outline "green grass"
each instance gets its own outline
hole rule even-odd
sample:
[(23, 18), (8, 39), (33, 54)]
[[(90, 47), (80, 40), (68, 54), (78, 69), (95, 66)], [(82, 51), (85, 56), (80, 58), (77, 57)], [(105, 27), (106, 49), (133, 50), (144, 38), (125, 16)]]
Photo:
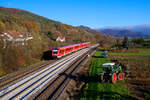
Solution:
[(150, 41), (150, 39), (144, 39), (144, 41)]
[(100, 83), (99, 78), (98, 80), (99, 76), (98, 78), (100, 71), (100, 67), (98, 67), (104, 63), (110, 62), (111, 61), (107, 58), (100, 58), (101, 52), (99, 51), (97, 51), (93, 58), (92, 58), (89, 71), (89, 80), (84, 89), (84, 91), (81, 95), (80, 100), (125, 100), (134, 99), (129, 96), (129, 92), (126, 87), (125, 81), (120, 81), (115, 84), (109, 83)]
[(141, 51), (132, 53), (130, 52), (120, 52), (118, 53), (114, 52), (110, 52), (109, 55), (150, 55), (150, 51), (146, 51), (142, 50)]

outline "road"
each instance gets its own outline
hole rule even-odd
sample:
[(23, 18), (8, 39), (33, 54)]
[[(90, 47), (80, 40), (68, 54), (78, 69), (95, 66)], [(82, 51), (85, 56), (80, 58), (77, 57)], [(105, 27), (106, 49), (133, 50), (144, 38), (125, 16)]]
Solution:
[(83, 49), (79, 51), (67, 56), (62, 59), (57, 61), (54, 63), (49, 65), (43, 69), (30, 75), (30, 76), (25, 77), (25, 78), (20, 80), (13, 84), (12, 84), (5, 88), (0, 90), (0, 98), (1, 100), (5, 100), (14, 99), (14, 100), (19, 99), (26, 99), (24, 100), (28, 99), (39, 90), (43, 88), (44, 86), (44, 85), (48, 84), (48, 82), (58, 75), (61, 72), (67, 68), (73, 61), (78, 59), (82, 56), (92, 48), (95, 46), (91, 46), (93, 47)]

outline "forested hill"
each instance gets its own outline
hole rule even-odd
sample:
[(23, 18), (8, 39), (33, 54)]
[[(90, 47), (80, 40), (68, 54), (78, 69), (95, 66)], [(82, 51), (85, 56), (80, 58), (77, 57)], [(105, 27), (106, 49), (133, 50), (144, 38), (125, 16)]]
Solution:
[[(61, 23), (54, 21), (48, 19), (41, 16), (36, 15), (32, 13), (22, 10), (19, 9), (9, 8), (0, 7), (0, 21), (4, 23), (5, 24), (6, 30), (14, 30), (23, 31), (34, 32), (36, 28), (36, 33), (37, 31), (40, 32), (47, 31), (49, 30), (47, 29), (52, 26), (57, 26), (58, 24), (62, 24)], [(44, 27), (48, 25), (49, 26), (49, 27), (48, 27)]]
[[(40, 61), (44, 59), (46, 53), (46, 57), (52, 54), (48, 51), (51, 50), (53, 46), (54, 47), (64, 45), (89, 41), (92, 43), (96, 43), (100, 41), (106, 41), (106, 40), (107, 39), (102, 37), (101, 33), (95, 33), (95, 31), (90, 31), (86, 29), (64, 24), (60, 22), (54, 21), (44, 17), (23, 10), (11, 8), (0, 7), (0, 76), (1, 76), (28, 66), (32, 64)], [(65, 37), (66, 41), (64, 42), (57, 42), (56, 39), (58, 36)], [(99, 43), (104, 44), (104, 42)]]
[(70, 43), (78, 42), (82, 42), (87, 41), (96, 42), (93, 35), (85, 30), (83, 29), (82, 29), (68, 25), (64, 24), (60, 22), (54, 21), (44, 17), (31, 13), (30, 12), (18, 9), (10, 8), (0, 7), (0, 32), (4, 32), (10, 30), (16, 30), (18, 32), (23, 32), (29, 34), (33, 34), (35, 33), (40, 35), (44, 34), (48, 36), (51, 39), (49, 40), (54, 40), (58, 37), (57, 36), (61, 35), (66, 37), (67, 42), (72, 42)]

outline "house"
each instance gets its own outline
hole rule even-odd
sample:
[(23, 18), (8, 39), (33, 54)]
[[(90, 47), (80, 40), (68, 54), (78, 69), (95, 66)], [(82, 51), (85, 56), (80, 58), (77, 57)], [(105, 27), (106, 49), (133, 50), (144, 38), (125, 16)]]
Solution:
[(61, 42), (65, 42), (65, 37), (59, 36), (58, 36), (56, 40), (57, 41)]
[(15, 31), (6, 31), (8, 32), (4, 32), (0, 34), (0, 38), (3, 42), (4, 46), (5, 49), (6, 45), (6, 41), (8, 41), (14, 43), (18, 43), (24, 45), (26, 41), (33, 39), (33, 37), (28, 35), (28, 34)]

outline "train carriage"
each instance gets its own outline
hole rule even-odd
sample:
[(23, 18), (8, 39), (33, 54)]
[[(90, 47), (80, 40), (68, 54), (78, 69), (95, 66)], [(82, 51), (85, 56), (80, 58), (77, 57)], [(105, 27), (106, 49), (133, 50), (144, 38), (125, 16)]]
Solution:
[(53, 48), (52, 52), (52, 56), (57, 58), (61, 58), (61, 57), (71, 53), (78, 50), (82, 49), (91, 45), (91, 43), (89, 42), (84, 42), (86, 43), (82, 43), (70, 45), (61, 47), (57, 47)]

